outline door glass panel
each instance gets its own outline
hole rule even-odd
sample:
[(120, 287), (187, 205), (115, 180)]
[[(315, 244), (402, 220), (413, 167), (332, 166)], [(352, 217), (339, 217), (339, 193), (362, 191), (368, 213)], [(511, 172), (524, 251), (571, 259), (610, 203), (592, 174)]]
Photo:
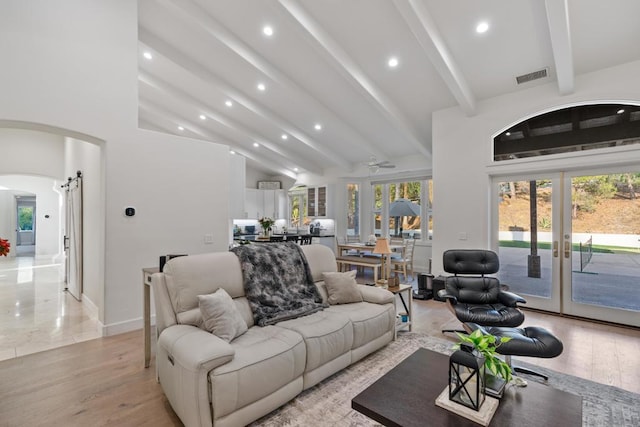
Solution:
[(640, 274), (640, 173), (635, 172), (604, 175), (576, 176), (571, 178), (571, 235), (572, 239), (571, 280), (571, 297), (573, 302), (608, 307), (640, 311), (640, 293), (638, 285)]
[(498, 212), (500, 269), (497, 275), (501, 282), (509, 286), (509, 290), (521, 295), (531, 295), (547, 299), (552, 297), (552, 252), (553, 248), (552, 229), (552, 180), (533, 180), (531, 181), (511, 181), (499, 182), (499, 203)]

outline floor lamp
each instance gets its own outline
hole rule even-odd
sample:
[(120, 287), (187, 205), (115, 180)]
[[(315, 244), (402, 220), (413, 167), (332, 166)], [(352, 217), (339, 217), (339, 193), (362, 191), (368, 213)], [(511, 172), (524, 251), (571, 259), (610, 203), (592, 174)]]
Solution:
[(392, 254), (389, 246), (388, 239), (380, 237), (377, 238), (375, 247), (373, 251), (374, 254), (380, 254), (382, 258), (382, 263), (381, 272), (382, 277), (377, 284), (384, 288), (388, 288), (388, 283), (390, 266), (388, 265), (389, 261), (389, 254)]

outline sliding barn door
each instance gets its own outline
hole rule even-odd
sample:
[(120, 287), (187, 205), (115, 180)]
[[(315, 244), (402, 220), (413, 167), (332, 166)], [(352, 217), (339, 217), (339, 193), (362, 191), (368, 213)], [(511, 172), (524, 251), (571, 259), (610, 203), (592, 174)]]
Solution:
[(65, 257), (65, 274), (66, 290), (80, 302), (82, 296), (83, 262), (83, 232), (82, 181), (81, 172), (78, 170), (76, 178), (69, 178), (65, 186), (65, 208), (66, 216), (64, 241)]

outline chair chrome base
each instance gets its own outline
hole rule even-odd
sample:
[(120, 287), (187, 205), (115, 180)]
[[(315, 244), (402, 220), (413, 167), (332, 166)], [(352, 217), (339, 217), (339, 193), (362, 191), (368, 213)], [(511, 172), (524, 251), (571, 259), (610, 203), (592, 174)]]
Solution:
[(536, 371), (526, 368), (518, 366), (513, 366), (511, 356), (509, 355), (505, 355), (505, 362), (510, 366), (513, 371), (517, 372), (541, 377), (542, 378), (546, 381), (548, 380), (548, 376), (545, 375), (537, 371)]

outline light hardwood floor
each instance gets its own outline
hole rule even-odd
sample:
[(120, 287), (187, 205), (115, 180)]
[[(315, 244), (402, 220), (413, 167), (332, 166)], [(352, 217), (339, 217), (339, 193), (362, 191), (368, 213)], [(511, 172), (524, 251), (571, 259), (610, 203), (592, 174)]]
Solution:
[[(143, 343), (141, 330), (119, 335), (96, 339), (0, 362), (0, 426), (36, 426), (40, 425), (91, 426), (113, 425), (124, 426), (177, 426), (181, 423), (169, 406), (155, 377), (155, 360), (148, 369), (143, 368)], [(526, 324), (538, 325), (550, 328), (564, 341), (565, 353), (554, 359), (529, 359), (530, 362), (569, 374), (620, 387), (640, 394), (640, 330), (631, 329), (554, 316), (528, 310)], [(443, 327), (458, 327), (457, 322), (442, 302), (414, 300), (414, 330), (442, 338), (440, 331)], [(444, 337), (454, 342), (454, 336)]]

